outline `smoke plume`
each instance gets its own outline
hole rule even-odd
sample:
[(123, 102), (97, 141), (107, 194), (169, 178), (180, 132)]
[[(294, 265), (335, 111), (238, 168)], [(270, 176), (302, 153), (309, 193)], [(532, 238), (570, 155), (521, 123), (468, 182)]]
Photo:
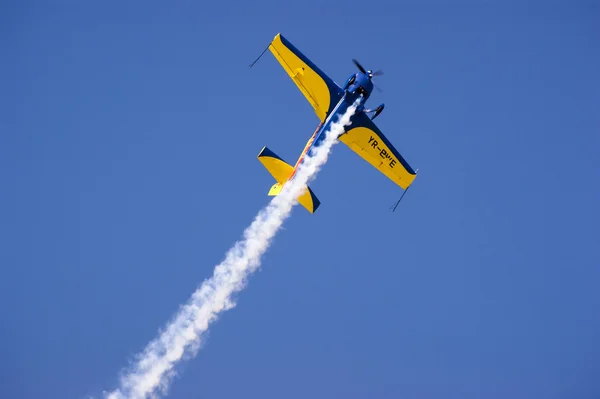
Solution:
[(358, 99), (339, 119), (332, 124), (321, 144), (308, 153), (293, 179), (285, 184), (279, 195), (273, 198), (269, 204), (259, 212), (248, 228), (244, 231), (242, 239), (234, 244), (220, 264), (215, 267), (213, 276), (203, 282), (154, 340), (137, 356), (135, 361), (121, 376), (119, 389), (105, 394), (107, 399), (120, 399), (125, 398), (140, 399), (155, 396), (159, 393), (166, 394), (170, 383), (175, 373), (175, 367), (183, 358), (195, 356), (202, 342), (202, 335), (222, 312), (236, 306), (231, 296), (244, 288), (248, 276), (260, 266), (262, 256), (268, 248), (273, 238), (297, 203), (297, 198), (326, 162), (332, 147), (337, 141), (338, 136), (344, 132), (344, 126), (349, 124), (358, 104)]

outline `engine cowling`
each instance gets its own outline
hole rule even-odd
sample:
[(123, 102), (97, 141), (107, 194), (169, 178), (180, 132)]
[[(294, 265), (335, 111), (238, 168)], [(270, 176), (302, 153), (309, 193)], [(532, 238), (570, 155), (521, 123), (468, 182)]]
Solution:
[(351, 75), (353, 76), (349, 77), (344, 86), (344, 90), (346, 91), (355, 81), (356, 79), (356, 75)]

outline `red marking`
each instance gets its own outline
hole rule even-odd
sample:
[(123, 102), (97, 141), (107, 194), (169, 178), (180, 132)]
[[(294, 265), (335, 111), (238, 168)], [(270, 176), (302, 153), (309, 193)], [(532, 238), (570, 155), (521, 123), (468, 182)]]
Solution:
[(304, 158), (306, 154), (314, 140), (318, 132), (323, 124), (323, 122), (321, 122), (317, 127), (313, 134), (309, 139), (298, 159), (291, 174), (288, 178), (288, 180), (292, 179), (294, 176), (300, 164)]

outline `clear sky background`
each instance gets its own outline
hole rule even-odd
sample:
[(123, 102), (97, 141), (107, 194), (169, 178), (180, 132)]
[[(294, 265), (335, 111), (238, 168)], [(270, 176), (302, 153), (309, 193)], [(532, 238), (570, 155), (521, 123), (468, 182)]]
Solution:
[(357, 58), (368, 68), (386, 71), (368, 104), (387, 106), (375, 122), (420, 174), (394, 214), (388, 209), (401, 194), (400, 189), (342, 144), (336, 145), (328, 163), (311, 186), (323, 204), (314, 216), (297, 206), (234, 307), (213, 324), (205, 346), (193, 360), (183, 363), (168, 398), (593, 398), (600, 398), (600, 229), (600, 47), (600, 8), (595, 1), (470, 1), (440, 1), (318, 2), (248, 1), (218, 2), (3, 2), (0, 13), (0, 190), (0, 398), (80, 398), (116, 388), (119, 371), (150, 341), (203, 280), (268, 200), (267, 193), (274, 180), (255, 157), (264, 144), (292, 164), (319, 122), (311, 107), (269, 51), (252, 70), (248, 66), (279, 31), (341, 85), (356, 69), (350, 59)]

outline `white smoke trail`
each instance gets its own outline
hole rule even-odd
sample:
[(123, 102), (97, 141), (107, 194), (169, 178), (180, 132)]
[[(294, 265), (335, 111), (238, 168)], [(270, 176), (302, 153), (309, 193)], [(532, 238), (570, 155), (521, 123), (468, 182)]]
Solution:
[(236, 306), (230, 297), (244, 287), (246, 278), (260, 266), (261, 257), (269, 246), (273, 237), (287, 218), (306, 184), (313, 179), (327, 159), (332, 147), (337, 141), (337, 137), (344, 132), (344, 126), (349, 124), (358, 104), (358, 99), (339, 119), (332, 124), (322, 143), (307, 155), (298, 170), (293, 180), (286, 183), (278, 196), (259, 212), (250, 226), (245, 230), (243, 240), (237, 242), (228, 252), (225, 258), (215, 269), (212, 278), (204, 281), (156, 339), (149, 343), (130, 370), (120, 378), (120, 388), (105, 395), (109, 399), (131, 398), (135, 399), (155, 396), (157, 389), (166, 394), (170, 381), (175, 374), (174, 367), (186, 354), (194, 356), (198, 350), (201, 343), (202, 334), (221, 312)]

